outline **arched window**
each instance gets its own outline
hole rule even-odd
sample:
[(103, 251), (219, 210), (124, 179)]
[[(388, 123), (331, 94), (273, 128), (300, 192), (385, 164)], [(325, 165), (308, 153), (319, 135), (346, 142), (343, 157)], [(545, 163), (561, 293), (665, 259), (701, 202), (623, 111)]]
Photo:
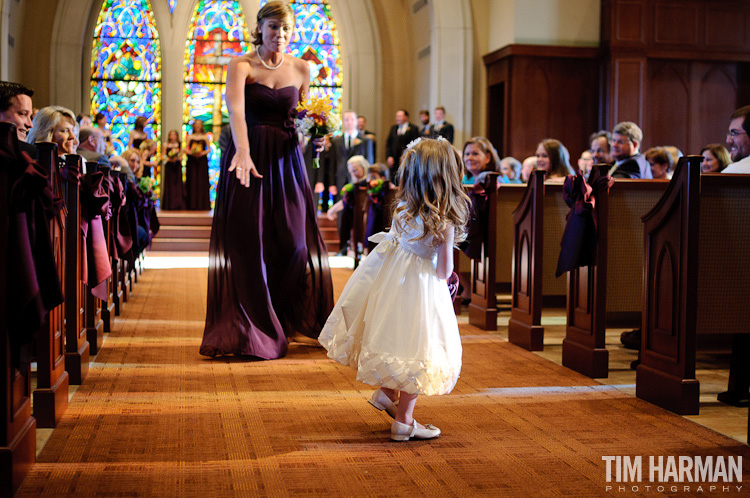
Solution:
[[(291, 5), (295, 11), (296, 27), (293, 38), (289, 47), (289, 52), (296, 57), (306, 60), (310, 64), (312, 81), (310, 87), (310, 94), (317, 97), (326, 96), (330, 98), (336, 112), (341, 113), (342, 81), (341, 59), (339, 45), (339, 37), (330, 7), (325, 0), (291, 0)], [(266, 4), (268, 0), (260, 0), (260, 7)]]
[(236, 0), (200, 0), (195, 8), (189, 29), (185, 57), (185, 64), (183, 120), (185, 134), (192, 132), (192, 123), (196, 120), (202, 120), (211, 140), (211, 151), (209, 155), (209, 174), (211, 182), (211, 200), (215, 200), (215, 186), (218, 179), (220, 153), (214, 143), (218, 140), (222, 124), (229, 123), (225, 99), (226, 66), (231, 58), (245, 53), (249, 48), (249, 34), (240, 6)]
[(104, 0), (94, 33), (91, 63), (91, 116), (100, 112), (105, 115), (112, 131), (113, 144), (118, 155), (126, 148), (129, 134), (137, 117), (142, 115), (149, 120), (145, 130), (149, 138), (157, 139), (160, 133), (161, 93), (161, 59), (159, 39), (149, 0)]

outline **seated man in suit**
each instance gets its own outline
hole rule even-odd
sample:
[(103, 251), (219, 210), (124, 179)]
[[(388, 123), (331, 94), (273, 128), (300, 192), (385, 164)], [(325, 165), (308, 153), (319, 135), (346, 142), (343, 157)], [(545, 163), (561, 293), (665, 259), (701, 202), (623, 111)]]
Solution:
[(435, 136), (441, 136), (445, 138), (452, 144), (454, 140), (454, 128), (452, 124), (445, 121), (445, 108), (442, 106), (437, 106), (435, 109), (435, 119), (436, 121), (433, 127), (433, 131)]
[(750, 134), (750, 106), (745, 106), (735, 111), (732, 115), (726, 140), (729, 150), (732, 162), (721, 172), (726, 173), (731, 173), (750, 174)]
[(592, 134), (589, 139), (591, 155), (593, 160), (593, 164), (613, 164), (614, 162), (611, 153), (610, 143), (612, 138), (611, 134), (605, 130), (601, 130)]
[[(110, 162), (108, 158), (104, 153), (106, 142), (102, 131), (98, 128), (84, 126), (79, 131), (79, 145), (76, 153), (82, 156), (87, 163), (97, 163), (98, 166), (103, 166), (110, 167)], [(97, 168), (91, 169), (87, 166), (87, 172), (95, 171)]]
[(26, 143), (26, 138), (32, 127), (32, 98), (34, 91), (20, 84), (11, 82), (0, 82), (0, 121), (12, 123), (16, 126), (19, 147), (22, 152), (26, 152), (35, 160), (38, 156), (37, 150), (34, 145)]
[(372, 140), (368, 138), (365, 134), (359, 131), (357, 127), (357, 115), (355, 111), (351, 110), (346, 110), (342, 115), (342, 135), (334, 137), (331, 141), (332, 148), (331, 153), (333, 164), (334, 186), (335, 190), (330, 190), (334, 195), (339, 194), (344, 185), (349, 183), (350, 176), (347, 164), (350, 159), (355, 156), (362, 156), (370, 163), (374, 163), (374, 148)]
[(610, 171), (610, 175), (615, 178), (631, 178), (652, 179), (650, 165), (639, 151), (643, 136), (643, 132), (634, 122), (626, 122), (617, 123), (612, 132), (611, 153), (616, 162), (614, 167)]
[(390, 171), (390, 180), (397, 184), (398, 180), (396, 174), (400, 161), (401, 156), (408, 144), (420, 136), (418, 128), (409, 122), (409, 113), (403, 109), (399, 109), (396, 113), (396, 124), (391, 127), (386, 144), (386, 162)]

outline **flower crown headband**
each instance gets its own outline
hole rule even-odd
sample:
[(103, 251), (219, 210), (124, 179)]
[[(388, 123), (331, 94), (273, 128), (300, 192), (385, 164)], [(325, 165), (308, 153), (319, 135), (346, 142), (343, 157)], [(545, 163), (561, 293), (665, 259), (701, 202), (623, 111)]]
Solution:
[[(409, 150), (415, 146), (422, 141), (422, 137), (419, 137), (413, 140), (407, 145), (405, 150)], [(435, 140), (438, 142), (444, 141), (448, 141), (442, 136), (438, 136)]]

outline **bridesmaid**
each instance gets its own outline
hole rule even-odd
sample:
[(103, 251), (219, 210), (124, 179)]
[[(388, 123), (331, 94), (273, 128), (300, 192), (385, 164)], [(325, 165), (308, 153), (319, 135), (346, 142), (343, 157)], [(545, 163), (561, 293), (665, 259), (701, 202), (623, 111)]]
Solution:
[(187, 153), (188, 157), (186, 167), (186, 208), (189, 210), (210, 210), (208, 163), (209, 144), (202, 120), (196, 120), (193, 125), (193, 133), (187, 136)]
[(137, 149), (140, 148), (140, 143), (148, 137), (144, 129), (148, 121), (146, 117), (140, 116), (136, 118), (134, 125), (134, 129), (130, 132), (129, 137), (128, 144), (128, 148), (133, 148)]
[(168, 137), (163, 147), (163, 161), (165, 165), (162, 176), (162, 195), (161, 210), (181, 210), (185, 208), (184, 197), (184, 188), (182, 174), (182, 161), (184, 156), (184, 152), (180, 142), (179, 132), (176, 130), (169, 130)]

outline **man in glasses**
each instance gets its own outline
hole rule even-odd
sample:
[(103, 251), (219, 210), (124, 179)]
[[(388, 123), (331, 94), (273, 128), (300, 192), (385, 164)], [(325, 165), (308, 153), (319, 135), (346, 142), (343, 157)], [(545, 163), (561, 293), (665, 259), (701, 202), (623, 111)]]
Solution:
[(639, 151), (643, 136), (643, 132), (635, 123), (626, 121), (617, 124), (612, 131), (611, 150), (611, 155), (616, 161), (615, 165), (610, 171), (610, 175), (615, 178), (620, 178), (651, 179), (652, 177), (649, 164)]
[(733, 162), (722, 171), (722, 173), (735, 173), (750, 174), (750, 135), (750, 121), (747, 116), (750, 116), (750, 105), (739, 108), (732, 115), (726, 140), (730, 153)]

